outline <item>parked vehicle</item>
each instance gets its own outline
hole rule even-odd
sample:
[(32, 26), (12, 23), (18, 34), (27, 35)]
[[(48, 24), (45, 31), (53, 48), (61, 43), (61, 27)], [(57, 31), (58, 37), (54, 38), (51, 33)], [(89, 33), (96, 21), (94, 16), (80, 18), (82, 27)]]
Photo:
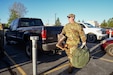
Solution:
[(102, 43), (101, 48), (107, 52), (107, 54), (110, 54), (108, 55), (113, 56), (113, 38), (108, 38), (104, 40), (103, 41), (103, 45)]
[(37, 42), (38, 51), (46, 51), (44, 52), (48, 51), (52, 51), (56, 53), (58, 50), (56, 46), (57, 40), (57, 33), (58, 35), (61, 31), (63, 27), (64, 26), (44, 26), (42, 20), (38, 18), (18, 18), (14, 20), (13, 20), (11, 24), (10, 25), (9, 29), (5, 34), (7, 44), (8, 43), (10, 43), (12, 41), (21, 42), (25, 43), (26, 47), (26, 52), (29, 57), (31, 54), (31, 45), (30, 36), (39, 36), (39, 40)]
[(80, 23), (80, 22), (78, 23), (82, 26), (85, 33), (87, 37), (87, 41), (92, 43), (98, 41), (96, 40), (101, 40), (105, 38), (107, 38), (106, 30), (102, 28), (97, 28), (92, 25), (88, 23)]
[(0, 57), (1, 59), (4, 55), (4, 32), (2, 24), (0, 24)]

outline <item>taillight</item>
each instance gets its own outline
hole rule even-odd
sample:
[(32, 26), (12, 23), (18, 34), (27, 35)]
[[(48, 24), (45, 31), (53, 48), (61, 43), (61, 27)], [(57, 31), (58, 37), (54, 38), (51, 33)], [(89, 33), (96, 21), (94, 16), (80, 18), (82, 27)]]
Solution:
[(41, 36), (42, 34), (42, 40), (46, 40), (46, 30), (42, 30)]

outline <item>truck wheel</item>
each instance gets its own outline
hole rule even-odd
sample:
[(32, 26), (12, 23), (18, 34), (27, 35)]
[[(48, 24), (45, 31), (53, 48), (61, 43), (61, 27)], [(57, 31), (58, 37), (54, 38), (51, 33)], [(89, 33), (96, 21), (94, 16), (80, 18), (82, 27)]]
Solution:
[(106, 49), (107, 54), (111, 56), (113, 56), (113, 44), (111, 45), (109, 45)]
[(26, 43), (26, 48), (25, 48), (27, 56), (31, 59), (32, 57), (32, 47), (31, 42), (27, 42), (29, 43)]
[(97, 39), (96, 35), (92, 34), (88, 34), (87, 37), (87, 41), (91, 43), (95, 43), (93, 42), (97, 41)]

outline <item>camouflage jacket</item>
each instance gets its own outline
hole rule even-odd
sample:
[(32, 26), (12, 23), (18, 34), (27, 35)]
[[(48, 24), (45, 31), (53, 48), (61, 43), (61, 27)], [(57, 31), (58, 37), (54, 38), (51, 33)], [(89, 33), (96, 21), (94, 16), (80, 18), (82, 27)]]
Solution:
[(82, 42), (86, 42), (86, 37), (82, 27), (77, 23), (75, 21), (74, 23), (70, 23), (66, 24), (62, 30), (62, 32), (61, 33), (65, 35), (67, 37), (66, 44), (71, 46), (78, 45), (80, 42), (80, 38)]

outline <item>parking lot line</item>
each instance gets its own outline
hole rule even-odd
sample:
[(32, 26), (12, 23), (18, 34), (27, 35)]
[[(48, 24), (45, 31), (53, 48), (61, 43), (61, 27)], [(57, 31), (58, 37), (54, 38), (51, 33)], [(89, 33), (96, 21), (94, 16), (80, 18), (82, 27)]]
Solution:
[[(113, 60), (105, 59), (107, 58), (102, 58), (94, 56), (92, 57), (97, 58), (101, 60), (103, 60), (109, 62), (113, 62)], [(96, 54), (97, 53), (102, 51), (100, 50), (97, 51), (91, 54), (92, 55)]]
[(14, 65), (17, 69), (22, 75), (27, 75), (25, 71), (17, 64), (16, 63), (8, 54), (4, 51), (5, 54)]
[(105, 59), (107, 58), (102, 58), (94, 56), (94, 58), (99, 58), (97, 59), (103, 60), (108, 62), (112, 62), (113, 64), (113, 60)]
[(51, 73), (59, 70), (67, 66), (69, 66), (69, 63), (65, 64), (64, 64), (53, 69), (46, 72), (40, 75), (47, 75)]
[(101, 52), (101, 50), (99, 50), (95, 52), (90, 55), (93, 55), (97, 53)]
[[(55, 68), (46, 72), (45, 72), (42, 74), (40, 75), (47, 75), (51, 73), (61, 69), (67, 66), (69, 66), (69, 63), (62, 65)], [(97, 58), (101, 60), (103, 60), (109, 62), (113, 62), (113, 60), (111, 60), (107, 59), (94, 56), (92, 57)], [(102, 51), (100, 50), (97, 51), (91, 54), (92, 55), (96, 54), (97, 53)]]
[[(47, 75), (51, 73), (61, 69), (67, 66), (69, 66), (69, 63), (62, 65), (55, 68), (46, 72), (40, 75)], [(101, 60), (103, 60), (109, 62), (113, 62), (113, 60), (105, 59), (107, 58), (102, 58), (94, 56), (92, 57), (97, 58)], [(91, 55), (93, 55), (101, 51), (101, 50), (95, 52)]]
[[(59, 70), (67, 66), (69, 66), (69, 63), (65, 64), (64, 64), (53, 69), (46, 72), (40, 75), (47, 75), (54, 72)], [(106, 58), (101, 58), (94, 56), (94, 58), (100, 58), (98, 59), (103, 60), (108, 62), (112, 62), (113, 64), (113, 60), (105, 59)]]

